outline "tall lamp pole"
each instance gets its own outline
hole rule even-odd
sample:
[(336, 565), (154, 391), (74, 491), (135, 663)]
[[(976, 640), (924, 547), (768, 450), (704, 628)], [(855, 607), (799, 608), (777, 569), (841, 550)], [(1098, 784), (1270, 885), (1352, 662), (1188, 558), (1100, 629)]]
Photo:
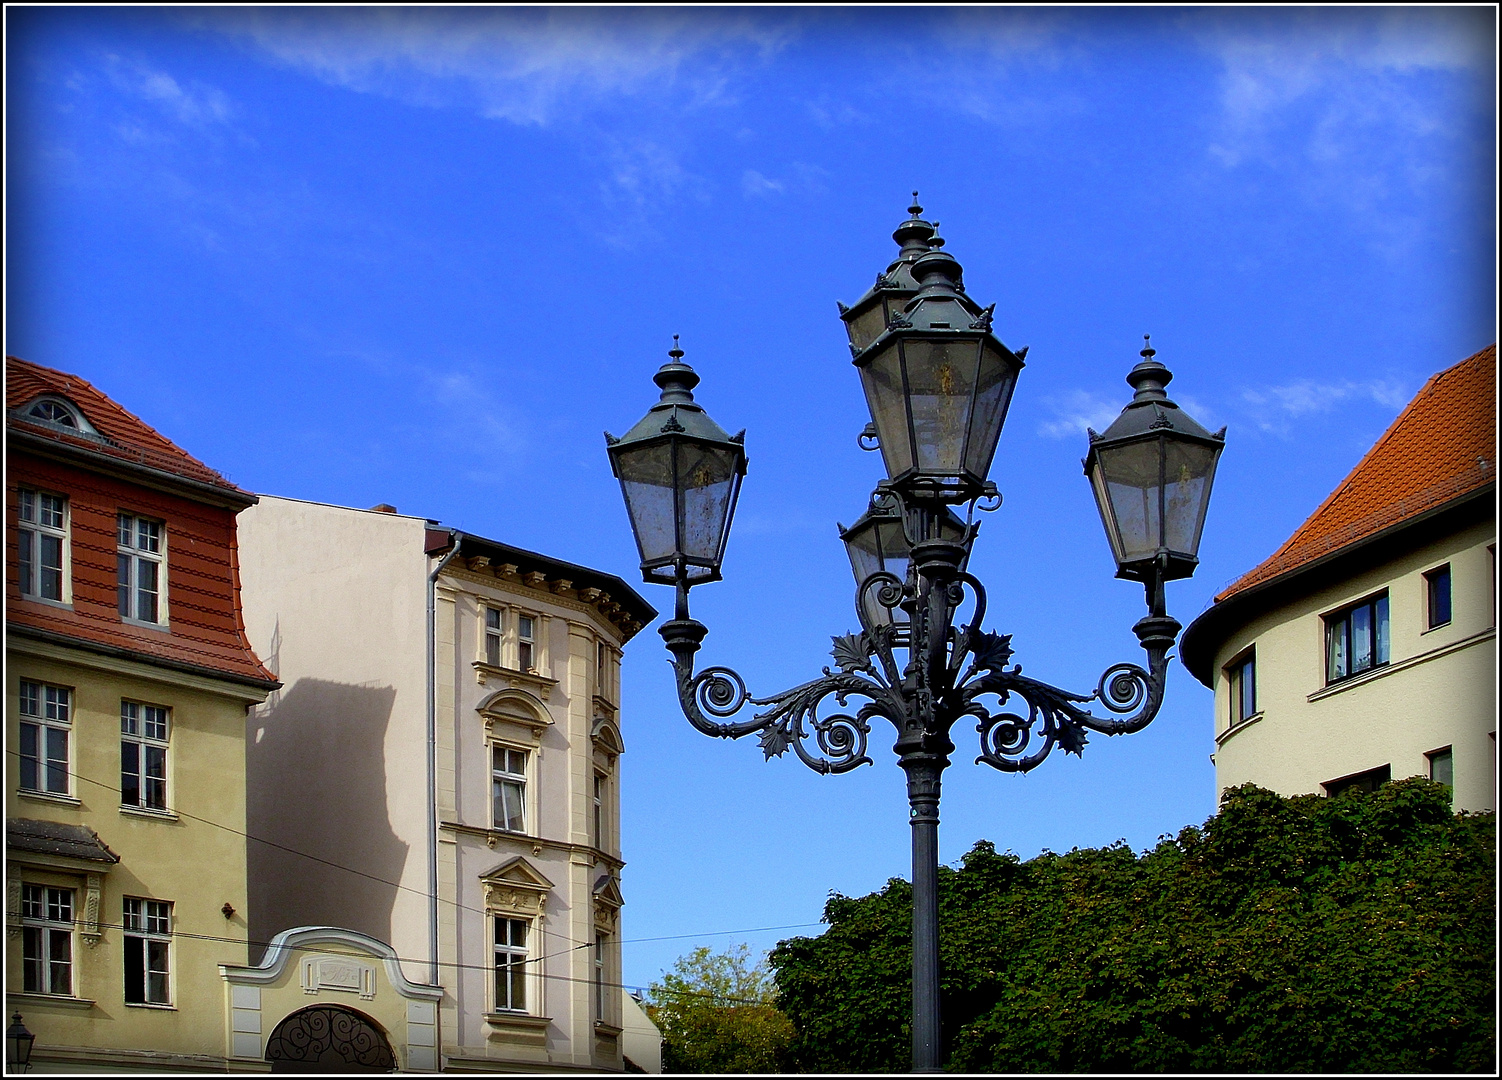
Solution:
[[(862, 630), (833, 638), (834, 670), (770, 697), (751, 697), (737, 672), (717, 665), (694, 672), (694, 659), (708, 629), (689, 615), (689, 588), (718, 579), (746, 461), (743, 434), (727, 435), (692, 397), (699, 378), (676, 345), (655, 377), (662, 398), (622, 439), (606, 434), (608, 453), (623, 493), (647, 582), (676, 586), (675, 617), (659, 628), (674, 663), (682, 711), (706, 735), (735, 739), (755, 734), (768, 760), (789, 750), (818, 773), (843, 773), (865, 763), (871, 719), (882, 717), (896, 728), (895, 754), (907, 777), (913, 860), (913, 1071), (938, 1071), (942, 1064), (939, 994), (937, 871), (940, 780), (955, 748), (949, 732), (962, 717), (976, 726), (981, 761), (1005, 772), (1027, 772), (1057, 747), (1080, 755), (1089, 730), (1111, 735), (1140, 731), (1155, 717), (1162, 701), (1170, 650), (1181, 627), (1164, 607), (1164, 583), (1192, 575), (1224, 430), (1211, 435), (1167, 398), (1168, 372), (1148, 345), (1127, 378), (1136, 394), (1104, 434), (1091, 431), (1085, 465), (1120, 577), (1143, 584), (1149, 613), (1132, 627), (1147, 655), (1147, 667), (1122, 662), (1107, 669), (1091, 694), (1073, 693), (1024, 676), (1012, 660), (1011, 637), (983, 630), (987, 593), (966, 567), (979, 526), (974, 512), (996, 510), (1001, 499), (988, 474), (1026, 349), (1013, 352), (991, 332), (993, 306), (982, 308), (966, 294), (958, 264), (914, 197), (909, 217), (894, 233), (900, 253), (856, 306), (839, 305), (873, 420), (860, 437), (864, 448), (881, 451), (889, 478), (877, 484), (867, 512), (841, 534), (856, 578), (855, 611)], [(744, 719), (731, 719), (747, 705), (761, 707)]]

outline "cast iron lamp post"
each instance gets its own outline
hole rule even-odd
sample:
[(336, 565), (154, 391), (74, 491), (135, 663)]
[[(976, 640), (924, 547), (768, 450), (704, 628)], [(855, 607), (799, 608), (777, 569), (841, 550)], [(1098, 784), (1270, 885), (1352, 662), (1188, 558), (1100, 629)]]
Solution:
[(15, 1012), (5, 1035), (7, 1064), (25, 1073), (29, 1068), (31, 1053), (35, 1037), (25, 1026), (20, 1013)]
[[(995, 510), (1001, 499), (987, 476), (1026, 348), (1014, 353), (990, 332), (993, 306), (982, 309), (963, 291), (961, 269), (915, 204), (895, 233), (900, 255), (854, 308), (841, 307), (873, 422), (860, 437), (867, 449), (881, 449), (888, 474), (855, 526), (840, 530), (857, 583), (854, 607), (862, 630), (833, 638), (834, 671), (770, 697), (751, 698), (737, 672), (717, 665), (694, 673), (694, 659), (708, 628), (688, 615), (689, 587), (717, 579), (746, 461), (742, 435), (727, 436), (692, 398), (699, 380), (676, 345), (654, 379), (662, 391), (660, 402), (621, 439), (605, 434), (612, 467), (621, 484), (647, 581), (677, 586), (675, 617), (659, 629), (673, 658), (682, 710), (692, 725), (704, 734), (732, 739), (756, 733), (767, 759), (792, 751), (818, 773), (843, 773), (865, 763), (871, 719), (882, 717), (896, 728), (895, 753), (907, 776), (913, 859), (913, 1069), (937, 1072), (942, 1062), (938, 971), (937, 838), (941, 777), (955, 748), (949, 732), (962, 717), (976, 724), (981, 761), (1006, 772), (1027, 772), (1057, 747), (1080, 755), (1089, 730), (1111, 735), (1139, 731), (1154, 719), (1162, 700), (1169, 655), (1181, 625), (1165, 613), (1163, 583), (1192, 574), (1224, 430), (1210, 435), (1166, 397), (1169, 374), (1148, 346), (1127, 378), (1136, 395), (1103, 435), (1091, 431), (1086, 467), (1120, 576), (1143, 583), (1150, 613), (1132, 627), (1147, 655), (1147, 667), (1122, 662), (1107, 669), (1092, 694), (1074, 694), (1022, 675), (1008, 636), (983, 630), (986, 590), (965, 568), (977, 531), (974, 510)], [(852, 711), (824, 712), (827, 701), (845, 710), (850, 697), (867, 702)], [(747, 704), (763, 707), (748, 719), (729, 720)], [(964, 521), (950, 507), (968, 506)], [(1094, 701), (1110, 716), (1089, 711)]]

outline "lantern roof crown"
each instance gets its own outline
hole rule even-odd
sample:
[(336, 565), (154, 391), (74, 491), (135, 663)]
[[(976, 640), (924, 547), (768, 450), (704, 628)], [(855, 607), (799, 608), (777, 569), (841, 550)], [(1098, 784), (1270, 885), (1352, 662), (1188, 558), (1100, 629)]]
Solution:
[(1150, 346), (1150, 335), (1144, 335), (1145, 347), (1138, 353), (1144, 358), (1125, 377), (1135, 392), (1134, 397), (1106, 430), (1100, 433), (1087, 429), (1092, 444), (1101, 441), (1113, 442), (1161, 432), (1167, 432), (1203, 441), (1224, 441), (1225, 430), (1212, 434), (1181, 409), (1166, 395), (1166, 385), (1174, 378), (1170, 370), (1155, 360), (1156, 350)]
[(920, 286), (912, 273), (912, 264), (929, 251), (937, 229), (936, 224), (922, 219), (923, 207), (917, 203), (918, 191), (913, 191), (913, 202), (908, 209), (910, 216), (899, 224), (892, 234), (893, 239), (900, 247), (898, 254), (882, 273), (878, 274), (876, 283), (846, 311), (858, 310), (869, 304), (878, 293), (885, 291), (915, 292)]
[(719, 443), (741, 443), (745, 432), (730, 437), (694, 399), (692, 392), (701, 379), (691, 366), (683, 362), (684, 351), (679, 347), (679, 336), (674, 334), (674, 348), (667, 353), (671, 359), (654, 374), (653, 379), (662, 391), (659, 402), (653, 405), (646, 415), (618, 441), (609, 436), (610, 445), (639, 442), (663, 436), (676, 435)]

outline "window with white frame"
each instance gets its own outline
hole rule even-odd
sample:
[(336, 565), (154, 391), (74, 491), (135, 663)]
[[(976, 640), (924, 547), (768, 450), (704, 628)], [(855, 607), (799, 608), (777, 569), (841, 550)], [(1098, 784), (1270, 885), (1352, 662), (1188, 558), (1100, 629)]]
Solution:
[(498, 745), (492, 745), (492, 759), (493, 827), (501, 831), (525, 832), (525, 805), (527, 777), (528, 751)]
[(535, 620), (529, 616), (521, 615), (517, 617), (518, 635), (518, 668), (523, 671), (529, 671), (534, 670), (536, 665)]
[(118, 517), (117, 560), (117, 588), (119, 613), (122, 617), (148, 623), (162, 623), (162, 594), (165, 584), (163, 561), (164, 545), (164, 531), (162, 523), (122, 512)]
[(121, 805), (160, 811), (167, 811), (167, 763), (169, 711), (165, 707), (121, 700)]
[(527, 1008), (527, 972), (529, 924), (527, 920), (494, 916), (495, 1012), (510, 1011), (525, 1012)]
[(19, 693), (19, 786), (21, 790), (59, 795), (69, 795), (69, 745), (71, 725), (71, 689), (21, 679)]
[(608, 1002), (608, 989), (606, 971), (606, 962), (608, 935), (597, 930), (594, 945), (594, 1017), (596, 1021), (604, 1022), (608, 1020), (607, 1008)]
[(20, 591), (23, 596), (63, 603), (68, 601), (68, 553), (67, 532), (68, 502), (63, 496), (22, 489), (19, 493), (18, 571)]
[(132, 897), (125, 897), (124, 902), (124, 1001), (129, 1004), (170, 1004), (170, 978), (171, 903)]
[(607, 777), (597, 772), (593, 775), (593, 800), (592, 804), (593, 820), (593, 841), (595, 847), (602, 850), (606, 849), (606, 835), (605, 831), (606, 819)]
[(484, 607), (484, 655), (486, 663), (494, 667), (501, 666), (503, 622), (502, 610), (496, 608)]
[(73, 996), (73, 952), (74, 890), (22, 883), (23, 992)]

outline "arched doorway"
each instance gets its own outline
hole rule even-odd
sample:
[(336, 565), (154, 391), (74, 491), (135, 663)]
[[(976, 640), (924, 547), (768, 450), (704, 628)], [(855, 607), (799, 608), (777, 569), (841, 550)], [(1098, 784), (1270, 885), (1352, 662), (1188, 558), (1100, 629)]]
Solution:
[(315, 1005), (291, 1013), (278, 1023), (267, 1041), (265, 1057), (272, 1065), (272, 1072), (313, 1073), (369, 1072), (390, 1072), (396, 1069), (395, 1055), (385, 1035), (369, 1018), (354, 1010), (334, 1005)]

